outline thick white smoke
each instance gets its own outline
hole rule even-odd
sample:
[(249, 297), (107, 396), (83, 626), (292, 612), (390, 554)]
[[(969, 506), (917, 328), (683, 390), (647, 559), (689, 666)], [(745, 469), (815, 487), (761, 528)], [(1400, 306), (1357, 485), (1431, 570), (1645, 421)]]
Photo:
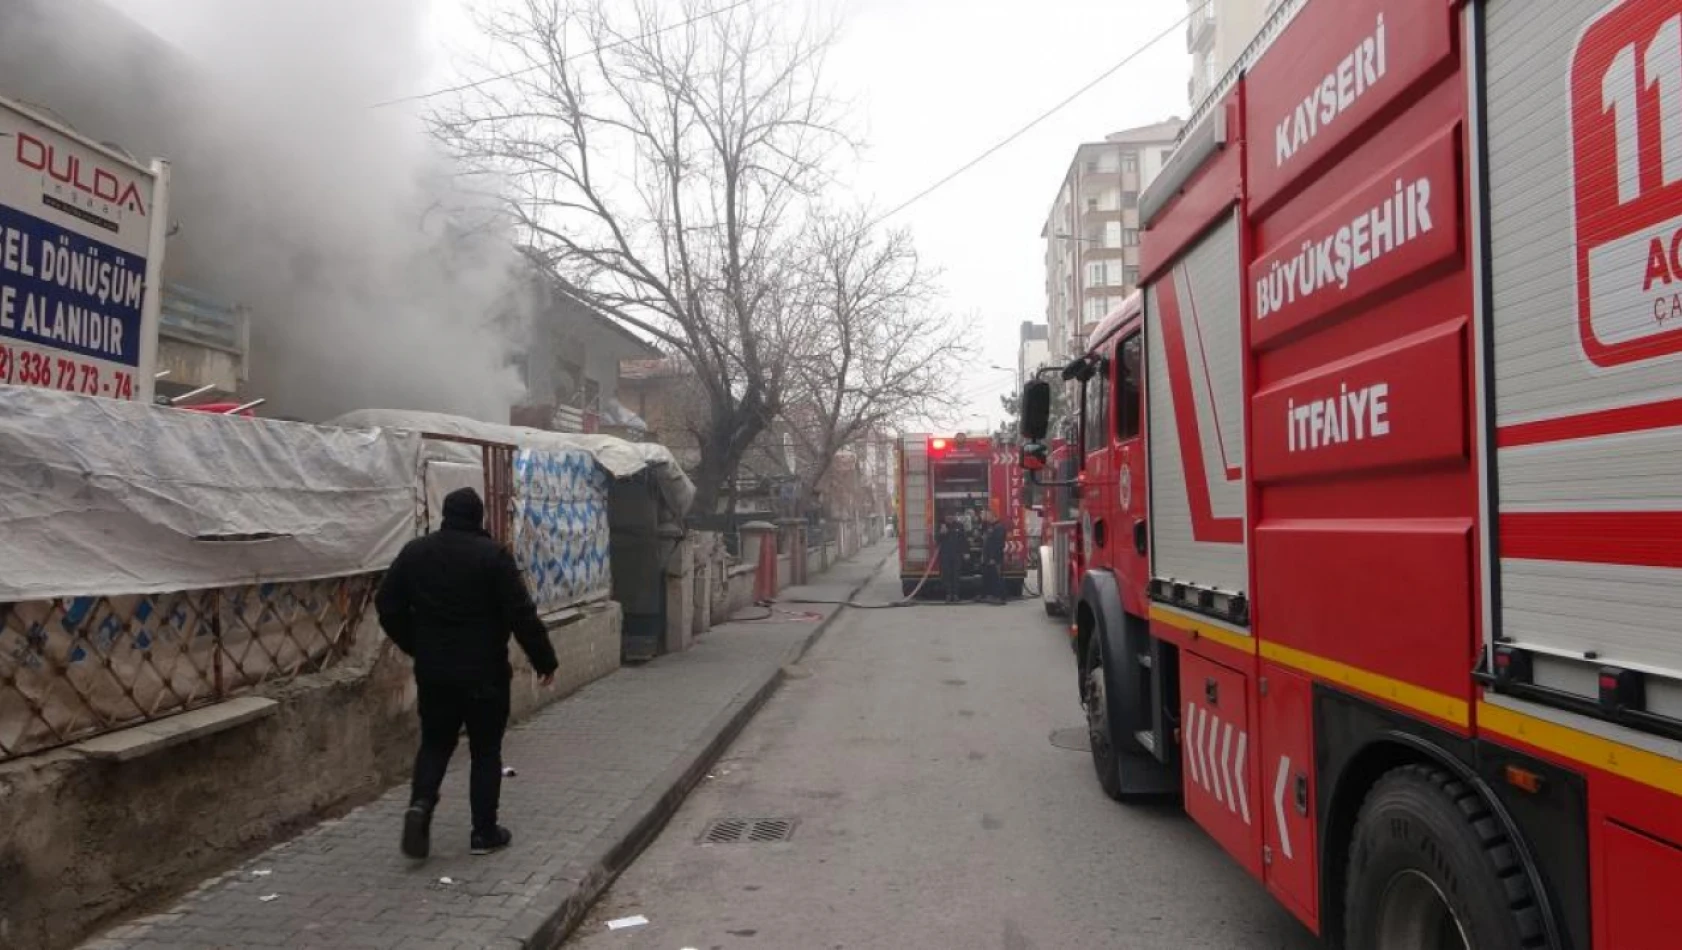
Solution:
[[(107, 0), (25, 0), (40, 5), (36, 42), (63, 43), (55, 57), (66, 74), (44, 93), (99, 114), (110, 110), (119, 129), (89, 127), (88, 119), (66, 116), (86, 132), (173, 161), (177, 200), (170, 219), (180, 228), (169, 244), (171, 275), (253, 308), (251, 394), (270, 398), (272, 411), (315, 420), (364, 407), (430, 409), (504, 422), (522, 390), (507, 357), (524, 324), (516, 306), (516, 252), (486, 199), (469, 197), (427, 136), (417, 103), (377, 109), (369, 105), (423, 89), (432, 75), (424, 41), (431, 4), (415, 0)], [(110, 64), (156, 57), (120, 47), (137, 42), (133, 31), (108, 30), (97, 20), (126, 14), (175, 48), (174, 62), (143, 83)], [(77, 60), (90, 32), (101, 34), (97, 55)]]

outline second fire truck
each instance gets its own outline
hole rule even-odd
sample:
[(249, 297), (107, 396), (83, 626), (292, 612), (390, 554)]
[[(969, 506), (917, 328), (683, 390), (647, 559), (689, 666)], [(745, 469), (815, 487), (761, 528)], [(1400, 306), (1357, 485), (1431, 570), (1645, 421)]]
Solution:
[(983, 510), (992, 510), (1006, 527), (1006, 550), (1001, 572), (1009, 596), (1021, 596), (1026, 569), (1026, 544), (1022, 498), (1023, 480), (1012, 447), (986, 436), (911, 434), (900, 437), (897, 455), (897, 514), (902, 585), (906, 596), (944, 594), (937, 563), (936, 526), (952, 518), (966, 534), (963, 574), (967, 592), (979, 590)]
[[(1103, 323), (1061, 379), (1023, 392), (1024, 437), (1044, 439), (1050, 385), (1069, 385), (1080, 408), (1071, 627), (1097, 780), (1114, 797), (1177, 792), (1190, 816), (1307, 926), (1344, 950), (1673, 950), (1682, 940), (1682, 494), (1682, 1), (1668, 0), (1301, 0), (1287, 3), (1189, 126), (1174, 156), (1140, 201), (1142, 293)], [(1043, 469), (1050, 450), (1029, 445), (1023, 461)]]

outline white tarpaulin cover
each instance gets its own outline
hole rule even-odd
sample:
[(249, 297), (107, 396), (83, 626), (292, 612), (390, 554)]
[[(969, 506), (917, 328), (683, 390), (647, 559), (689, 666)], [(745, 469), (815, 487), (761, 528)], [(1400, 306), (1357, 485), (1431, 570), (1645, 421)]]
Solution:
[[(329, 424), (338, 426), (394, 428), (480, 439), (511, 444), (527, 449), (552, 450), (581, 449), (590, 453), (598, 464), (616, 479), (629, 478), (651, 467), (665, 503), (680, 518), (687, 513), (694, 496), (694, 486), (668, 448), (657, 443), (635, 443), (604, 435), (565, 434), (530, 428), (492, 424), (446, 414), (416, 411), (371, 409), (359, 410), (334, 419)], [(434, 441), (426, 446), (427, 457), (460, 461), (476, 461), (479, 456), (476, 447)]]
[(416, 532), (422, 441), (416, 433), (389, 430), (352, 430), (208, 414), (0, 385), (0, 596), (0, 602), (64, 596), (173, 591), (248, 583), (324, 578), (382, 569)]

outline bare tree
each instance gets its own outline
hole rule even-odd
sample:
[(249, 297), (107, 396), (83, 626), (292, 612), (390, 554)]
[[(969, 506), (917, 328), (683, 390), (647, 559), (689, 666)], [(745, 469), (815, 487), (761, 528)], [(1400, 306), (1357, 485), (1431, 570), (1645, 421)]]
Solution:
[(799, 226), (835, 152), (852, 144), (839, 129), (840, 108), (823, 92), (822, 65), (833, 35), (809, 30), (789, 32), (774, 0), (722, 7), (695, 0), (520, 0), (481, 22), (498, 53), (486, 68), (512, 74), (474, 89), (435, 117), (435, 131), (463, 161), (495, 177), (534, 249), (566, 286), (609, 315), (645, 333), (689, 363), (705, 403), (698, 430), (697, 511), (716, 511), (745, 451), (782, 408), (794, 345), (806, 334), (795, 299), (799, 269), (793, 265)]
[(965, 340), (970, 326), (935, 309), (935, 286), (906, 230), (877, 230), (863, 211), (816, 215), (810, 225), (803, 260), (806, 272), (801, 299), (810, 331), (795, 359), (785, 413), (803, 455), (813, 464), (801, 476), (808, 498), (829, 471), (837, 453), (883, 429), (916, 418), (937, 418), (954, 408), (960, 393), (959, 373), (970, 350)]

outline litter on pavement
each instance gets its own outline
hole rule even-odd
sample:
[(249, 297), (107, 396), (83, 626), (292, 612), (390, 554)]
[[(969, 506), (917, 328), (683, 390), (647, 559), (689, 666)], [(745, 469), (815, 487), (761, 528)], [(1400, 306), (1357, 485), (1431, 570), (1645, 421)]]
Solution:
[(264, 903), (271, 902), (277, 899), (279, 895), (277, 894), (268, 894), (260, 897), (259, 900)]
[(254, 877), (264, 877), (269, 876), (273, 873), (271, 869), (256, 869), (251, 872)]
[(609, 930), (617, 930), (646, 925), (650, 922), (644, 915), (635, 915), (608, 921), (607, 926)]
[(447, 876), (439, 877), (439, 883), (445, 885), (452, 885), (454, 882), (453, 878)]
[(510, 766), (505, 766), (502, 771), (503, 777), (514, 777), (518, 774), (514, 768)]

